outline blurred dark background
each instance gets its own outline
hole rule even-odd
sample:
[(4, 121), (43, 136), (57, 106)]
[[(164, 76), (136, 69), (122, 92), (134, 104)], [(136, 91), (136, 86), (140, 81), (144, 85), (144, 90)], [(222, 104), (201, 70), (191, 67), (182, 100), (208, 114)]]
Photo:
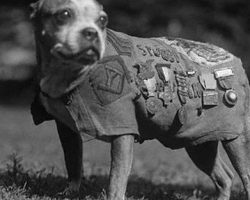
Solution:
[[(110, 20), (109, 27), (121, 31), (134, 35), (146, 37), (149, 36), (160, 36), (165, 35), (173, 37), (182, 37), (190, 39), (210, 42), (227, 49), (243, 59), (246, 67), (250, 64), (250, 58), (247, 57), (250, 46), (250, 2), (247, 0), (185, 0), (126, 0), (104, 0), (99, 2), (101, 2), (109, 15)], [(34, 57), (32, 31), (29, 21), (30, 3), (35, 2), (30, 0), (1, 0), (0, 15), (0, 51), (1, 73), (4, 67), (10, 67), (16, 64), (17, 61), (22, 61), (19, 65), (20, 68), (28, 65), (34, 65)], [(26, 68), (24, 73), (12, 75), (5, 72), (14, 79), (25, 79), (30, 76), (25, 77)]]
[[(230, 51), (243, 60), (244, 66), (248, 74), (250, 74), (250, 58), (248, 55), (250, 51), (250, 4), (248, 0), (182, 0), (98, 0), (104, 7), (109, 16), (109, 27), (132, 35), (144, 37), (157, 36), (182, 37), (184, 38), (212, 43), (222, 47)], [(0, 100), (0, 104), (15, 105), (28, 105), (32, 100), (32, 76), (36, 65), (32, 27), (29, 19), (29, 15), (31, 11), (30, 4), (36, 2), (33, 0), (1, 0), (0, 7)]]
[[(250, 58), (248, 55), (250, 51), (250, 4), (248, 0), (184, 0), (123, 0), (103, 0), (102, 3), (109, 16), (110, 22), (108, 27), (137, 36), (147, 37), (154, 36), (162, 36), (179, 37), (213, 43), (227, 49), (242, 59), (246, 70), (250, 74), (249, 66), (250, 64)], [(30, 8), (29, 4), (35, 1), (30, 0), (1, 0), (0, 9), (0, 81), (8, 82), (7, 86), (13, 85), (13, 88), (5, 90), (6, 86), (5, 83), (0, 84), (0, 91), (4, 91), (4, 97), (0, 101), (10, 103), (11, 101), (8, 94), (27, 94), (21, 89), (30, 84), (29, 80), (35, 67), (35, 58), (32, 28), (29, 19)], [(16, 80), (19, 87), (16, 87)]]
[[(250, 3), (246, 0), (185, 0), (187, 1), (179, 0), (126, 0), (104, 0), (99, 3), (102, 3), (109, 16), (109, 27), (118, 31), (122, 31), (132, 35), (144, 37), (159, 36), (180, 37), (212, 43), (222, 47), (230, 51), (242, 59), (247, 73), (250, 74), (248, 67), (250, 63), (250, 57), (248, 56), (250, 49)], [(0, 103), (14, 103), (18, 99), (18, 104), (25, 104), (31, 100), (27, 96), (27, 89), (31, 84), (32, 75), (36, 66), (32, 28), (29, 19), (29, 14), (31, 10), (29, 5), (35, 1), (29, 0), (1, 0), (0, 11)], [(11, 98), (14, 93), (15, 99)]]

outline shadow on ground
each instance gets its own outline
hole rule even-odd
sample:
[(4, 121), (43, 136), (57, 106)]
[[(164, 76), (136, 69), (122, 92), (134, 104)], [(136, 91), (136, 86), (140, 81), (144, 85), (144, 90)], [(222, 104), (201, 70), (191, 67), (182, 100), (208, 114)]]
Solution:
[[(0, 173), (0, 197), (3, 190), (12, 193), (18, 193), (19, 190), (21, 195), (25, 195), (25, 199), (44, 199), (48, 200), (53, 199), (63, 199), (58, 197), (58, 193), (62, 191), (67, 186), (67, 182), (66, 178), (62, 176), (58, 176), (53, 173), (53, 169), (49, 171), (45, 169), (38, 171), (31, 169), (28, 170), (23, 168), (21, 161), (23, 160), (15, 155), (10, 156), (10, 161)], [(212, 189), (201, 186), (182, 185), (156, 184), (149, 180), (132, 175), (128, 184), (127, 195), (130, 200), (167, 200), (205, 200), (214, 199)], [(83, 178), (80, 193), (80, 199), (93, 200), (100, 200), (104, 199), (105, 193), (108, 183), (108, 176), (102, 175), (92, 175), (85, 178)], [(240, 200), (239, 193), (235, 193), (231, 199), (232, 200)], [(16, 199), (15, 197), (10, 199)]]
[[(23, 189), (26, 196), (29, 197), (35, 196), (40, 197), (48, 197), (52, 199), (55, 198), (60, 199), (57, 194), (62, 191), (66, 187), (67, 183), (66, 178), (60, 176), (56, 176), (51, 173), (46, 174), (42, 171), (34, 173), (32, 172), (19, 172), (7, 171), (0, 174), (0, 187), (6, 188), (13, 187), (19, 188)], [(189, 186), (184, 186), (161, 184), (155, 184), (148, 180), (134, 176), (133, 175), (130, 179), (128, 186), (127, 196), (137, 200), (141, 199), (158, 200), (169, 199), (167, 200), (198, 199), (211, 199), (210, 196), (212, 193), (212, 191), (202, 187), (196, 188)], [(92, 175), (92, 176), (83, 179), (82, 182), (80, 195), (80, 199), (85, 199), (89, 197), (94, 199), (98, 199), (105, 194), (105, 189), (107, 188), (108, 180), (107, 176)]]

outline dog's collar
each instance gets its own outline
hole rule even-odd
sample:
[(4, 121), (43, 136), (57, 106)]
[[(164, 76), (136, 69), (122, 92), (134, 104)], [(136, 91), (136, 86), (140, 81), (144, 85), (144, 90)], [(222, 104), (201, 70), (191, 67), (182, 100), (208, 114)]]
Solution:
[(72, 95), (76, 89), (74, 89), (71, 91), (67, 93), (66, 93), (61, 96), (57, 98), (52, 97), (48, 94), (40, 89), (40, 94), (44, 97), (50, 99), (57, 99), (61, 100), (64, 104), (64, 105), (68, 106), (72, 103), (73, 95)]
[(43, 94), (41, 95), (47, 98), (49, 98), (53, 99), (53, 97), (52, 97), (48, 94), (40, 89), (40, 93)]

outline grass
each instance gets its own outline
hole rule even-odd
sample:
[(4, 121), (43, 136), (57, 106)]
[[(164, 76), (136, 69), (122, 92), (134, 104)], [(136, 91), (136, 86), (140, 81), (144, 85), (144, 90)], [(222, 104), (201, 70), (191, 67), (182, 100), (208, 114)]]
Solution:
[[(62, 197), (58, 197), (58, 193), (62, 191), (66, 187), (67, 183), (65, 176), (61, 175), (57, 175), (51, 170), (46, 169), (38, 170), (34, 168), (24, 168), (22, 158), (16, 154), (12, 154), (8, 159), (6, 163), (2, 168), (0, 172), (0, 200), (44, 200), (65, 199)], [(158, 177), (151, 180), (140, 177), (134, 173), (130, 178), (127, 191), (128, 200), (184, 200), (214, 200), (212, 188), (205, 185), (193, 185), (187, 184), (187, 180), (179, 178), (176, 180), (173, 179), (167, 183), (159, 183), (164, 175), (160, 168), (160, 171), (153, 175)], [(105, 200), (105, 189), (108, 183), (108, 176), (104, 174), (93, 174), (83, 178), (80, 193), (80, 199), (89, 200)], [(234, 190), (231, 200), (243, 200), (242, 194)], [(165, 177), (168, 173), (166, 171)]]
[[(8, 104), (0, 106), (1, 119), (0, 122), (0, 200), (41, 200), (64, 199), (56, 196), (67, 186), (66, 173), (61, 146), (53, 122), (45, 123), (37, 127), (33, 125), (30, 113), (28, 107), (16, 105), (8, 106)], [(129, 181), (127, 192), (128, 200), (213, 200), (214, 189), (211, 182), (208, 177), (198, 170), (191, 161), (183, 150), (173, 151), (165, 148), (155, 141), (135, 145), (135, 155), (133, 169)], [(84, 177), (82, 181), (80, 198), (84, 200), (104, 200), (108, 182), (109, 160), (109, 145), (97, 141), (93, 141), (83, 144), (84, 152)], [(238, 179), (236, 179), (231, 200), (244, 200), (241, 186)]]

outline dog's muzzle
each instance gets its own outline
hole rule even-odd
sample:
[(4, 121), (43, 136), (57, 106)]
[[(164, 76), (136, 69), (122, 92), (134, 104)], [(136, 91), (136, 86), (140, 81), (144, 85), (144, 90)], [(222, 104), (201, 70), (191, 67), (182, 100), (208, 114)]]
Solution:
[(51, 51), (52, 54), (57, 57), (61, 58), (65, 60), (72, 60), (79, 63), (84, 64), (92, 64), (100, 59), (101, 53), (100, 38), (99, 40), (98, 32), (93, 28), (84, 28), (80, 33), (78, 44), (79, 45), (79, 49), (77, 52), (73, 52), (70, 47), (66, 44), (63, 44), (59, 43), (54, 46)]
[(78, 62), (82, 64), (91, 64), (95, 62), (100, 59), (100, 54), (98, 50), (98, 49), (93, 46), (91, 46), (84, 49), (83, 49), (77, 53), (71, 53), (66, 49), (62, 48), (64, 47), (59, 48), (57, 47), (53, 50), (53, 54), (57, 57), (63, 58), (65, 60), (72, 60), (76, 62)]

